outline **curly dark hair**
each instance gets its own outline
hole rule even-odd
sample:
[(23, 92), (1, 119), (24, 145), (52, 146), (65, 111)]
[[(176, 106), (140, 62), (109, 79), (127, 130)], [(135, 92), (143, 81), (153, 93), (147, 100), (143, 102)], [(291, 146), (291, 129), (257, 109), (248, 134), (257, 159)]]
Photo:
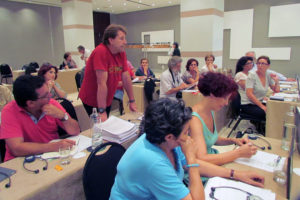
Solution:
[(270, 66), (271, 63), (270, 58), (267, 56), (260, 56), (257, 60), (258, 63), (260, 59), (265, 59)]
[(205, 96), (209, 96), (211, 94), (215, 96), (216, 97), (224, 97), (237, 91), (238, 87), (234, 80), (220, 73), (212, 72), (208, 72), (203, 74), (201, 78), (199, 79), (198, 86), (199, 91)]
[(253, 58), (248, 56), (245, 56), (241, 57), (238, 61), (236, 65), (236, 73), (243, 71), (245, 65), (249, 60), (252, 61), (253, 61)]
[(193, 64), (191, 63), (195, 61), (198, 67), (199, 64), (197, 60), (193, 58), (192, 58), (188, 60), (186, 66), (186, 70), (189, 71), (190, 65)]
[(190, 120), (192, 116), (191, 115), (192, 109), (189, 107), (185, 107), (185, 103), (181, 100), (175, 100), (167, 98), (163, 98), (152, 102), (147, 108), (140, 126), (140, 134), (145, 133), (148, 141), (155, 144), (160, 144), (165, 141), (165, 136), (171, 133), (177, 138), (182, 131), (184, 124)]

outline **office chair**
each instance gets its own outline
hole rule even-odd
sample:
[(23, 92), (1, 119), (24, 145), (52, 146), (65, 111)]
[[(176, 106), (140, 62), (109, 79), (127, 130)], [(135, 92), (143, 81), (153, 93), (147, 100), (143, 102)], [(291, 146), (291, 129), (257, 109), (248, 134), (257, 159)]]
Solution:
[(0, 82), (1, 84), (3, 79), (7, 80), (6, 81), (6, 85), (8, 82), (8, 78), (12, 78), (13, 76), (12, 71), (9, 65), (7, 64), (1, 64), (0, 67), (1, 82)]
[[(105, 200), (109, 199), (112, 186), (113, 186), (115, 178), (117, 171), (117, 166), (121, 158), (125, 152), (125, 148), (121, 145), (113, 142), (109, 142), (100, 145), (93, 150), (87, 160), (83, 172), (83, 185), (85, 196), (87, 200), (94, 200), (98, 199)], [(98, 153), (107, 146), (110, 146), (108, 150), (102, 154)]]
[(231, 102), (230, 104), (231, 112), (233, 118), (228, 127), (230, 126), (234, 119), (237, 119), (237, 121), (231, 130), (227, 137), (228, 139), (234, 130), (235, 131), (239, 124), (242, 120), (249, 120), (252, 122), (265, 123), (265, 121), (262, 121), (258, 119), (254, 116), (244, 113), (241, 109), (241, 98), (239, 93), (237, 92), (235, 96)]
[[(69, 100), (62, 98), (58, 98), (57, 100), (62, 106), (70, 116), (72, 118), (77, 121), (78, 121), (78, 120), (75, 109), (73, 105)], [(59, 126), (58, 129), (58, 133), (60, 138), (66, 138), (70, 136), (64, 129)]]

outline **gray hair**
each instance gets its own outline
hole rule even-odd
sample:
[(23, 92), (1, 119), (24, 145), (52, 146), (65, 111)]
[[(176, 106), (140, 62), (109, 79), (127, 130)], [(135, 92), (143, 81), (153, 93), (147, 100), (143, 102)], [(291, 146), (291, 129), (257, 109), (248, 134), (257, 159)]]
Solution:
[(169, 59), (168, 64), (169, 69), (173, 69), (177, 64), (182, 62), (182, 58), (178, 56), (173, 56)]

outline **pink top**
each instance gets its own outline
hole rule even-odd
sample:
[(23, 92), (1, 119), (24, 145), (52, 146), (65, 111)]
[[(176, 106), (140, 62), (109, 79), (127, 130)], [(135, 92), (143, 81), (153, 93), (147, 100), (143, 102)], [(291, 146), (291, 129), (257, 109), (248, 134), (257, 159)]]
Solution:
[[(1, 125), (0, 139), (15, 138), (19, 137), (24, 138), (24, 142), (48, 143), (49, 141), (60, 138), (57, 132), (59, 126), (63, 128), (64, 126), (60, 120), (51, 116), (46, 115), (42, 115), (40, 119), (36, 121), (30, 117), (34, 117), (24, 109), (18, 106), (15, 100), (13, 100), (4, 107), (1, 114), (2, 114)], [(5, 161), (9, 160), (14, 158), (14, 157), (9, 148), (7, 144), (6, 147)], [(54, 99), (50, 99), (49, 104), (51, 104), (66, 112), (64, 108), (56, 101)]]

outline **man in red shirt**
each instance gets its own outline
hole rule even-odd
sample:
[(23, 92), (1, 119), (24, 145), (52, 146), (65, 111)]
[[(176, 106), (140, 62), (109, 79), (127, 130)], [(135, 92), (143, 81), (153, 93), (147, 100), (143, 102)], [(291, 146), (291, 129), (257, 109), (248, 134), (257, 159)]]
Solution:
[(88, 114), (91, 115), (93, 106), (97, 108), (103, 122), (106, 120), (109, 114), (113, 97), (117, 89), (119, 81), (121, 80), (129, 98), (129, 106), (131, 111), (137, 111), (133, 93), (132, 85), (130, 76), (128, 72), (127, 60), (125, 51), (126, 41), (126, 29), (122, 26), (113, 24), (108, 26), (104, 32), (103, 43), (97, 46), (91, 54), (87, 62), (84, 78), (79, 94), (80, 97)]
[(13, 92), (15, 100), (7, 104), (2, 110), (0, 139), (5, 139), (6, 145), (6, 150), (5, 161), (9, 160), (15, 157), (40, 154), (46, 152), (58, 151), (60, 147), (65, 147), (74, 145), (75, 141), (66, 139), (56, 142), (49, 143), (51, 140), (60, 138), (57, 131), (59, 126), (65, 130), (69, 135), (77, 135), (80, 131), (79, 126), (76, 120), (72, 119), (59, 103), (53, 99), (51, 99), (51, 94), (47, 85), (42, 77), (25, 75), (18, 78), (14, 83)]

